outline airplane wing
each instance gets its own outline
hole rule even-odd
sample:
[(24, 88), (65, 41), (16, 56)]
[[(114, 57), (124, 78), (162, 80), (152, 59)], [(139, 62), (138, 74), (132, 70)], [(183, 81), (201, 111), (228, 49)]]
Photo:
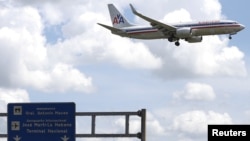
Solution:
[(159, 30), (161, 30), (164, 34), (168, 34), (169, 35), (168, 33), (170, 32), (174, 32), (176, 31), (176, 27), (169, 25), (163, 23), (148, 17), (143, 15), (135, 10), (135, 9), (132, 5), (131, 3), (130, 6), (132, 10), (132, 12), (136, 15), (149, 22), (150, 22), (151, 25)]

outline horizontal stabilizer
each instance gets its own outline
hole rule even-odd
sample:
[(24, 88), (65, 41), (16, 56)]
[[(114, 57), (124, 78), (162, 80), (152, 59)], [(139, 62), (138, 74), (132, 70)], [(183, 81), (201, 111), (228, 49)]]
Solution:
[(124, 32), (121, 30), (116, 28), (106, 25), (100, 23), (96, 23), (99, 24), (101, 26), (106, 28), (112, 31), (113, 32)]

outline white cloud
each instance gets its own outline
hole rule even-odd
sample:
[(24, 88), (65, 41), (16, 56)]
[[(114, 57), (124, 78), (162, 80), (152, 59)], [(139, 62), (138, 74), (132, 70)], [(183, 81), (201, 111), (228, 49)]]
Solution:
[(215, 19), (216, 21), (216, 19), (220, 19), (221, 17), (221, 9), (222, 9), (221, 5), (218, 0), (204, 0), (204, 4), (203, 5), (200, 9), (201, 11), (205, 13), (208, 17), (211, 17)]
[(160, 58), (153, 55), (144, 44), (140, 43), (134, 43), (130, 41), (121, 39), (117, 39), (114, 41), (109, 43), (108, 46), (107, 50), (104, 52), (104, 56), (108, 57), (109, 59), (114, 61), (127, 68), (134, 68), (153, 69), (158, 69), (161, 67), (162, 63), (161, 59)]
[[(77, 63), (83, 64), (96, 63), (100, 62), (105, 63), (114, 63), (119, 65), (125, 68), (148, 69), (157, 69), (161, 67), (162, 63), (161, 59), (150, 52), (150, 51), (145, 44), (133, 42), (133, 41), (128, 39), (114, 36), (110, 34), (110, 32), (95, 24), (89, 27), (94, 29), (88, 30), (74, 37), (54, 45), (49, 48), (49, 53), (54, 55), (50, 57), (56, 60), (60, 58), (60, 60), (68, 63), (79, 64)], [(71, 35), (78, 33), (70, 33)]]
[(207, 133), (207, 128), (208, 124), (232, 124), (232, 120), (228, 113), (224, 113), (222, 114), (211, 111), (206, 112), (202, 111), (190, 111), (185, 113), (178, 115), (180, 116), (175, 117), (173, 122), (172, 129), (177, 132), (180, 132), (180, 134), (193, 135), (201, 135)]
[(175, 23), (188, 22), (192, 21), (191, 18), (190, 13), (185, 9), (181, 8), (180, 10), (176, 10), (172, 12), (167, 14), (164, 18), (163, 21), (166, 23)]
[(53, 4), (49, 3), (45, 4), (43, 8), (43, 12), (44, 20), (49, 24), (54, 25), (59, 24), (64, 20), (63, 13), (62, 13), (60, 8), (57, 8), (57, 6)]
[(2, 22), (0, 28), (0, 43), (1, 57), (4, 58), (0, 63), (2, 69), (0, 76), (6, 79), (2, 79), (3, 85), (13, 85), (18, 79), (14, 77), (15, 73), (19, 71), (19, 66), (25, 65), (31, 69), (43, 66), (43, 62), (45, 58), (46, 50), (40, 45), (44, 42), (44, 38), (40, 34), (42, 31), (43, 26), (40, 22), (40, 17), (36, 9), (29, 7), (25, 7), (23, 8), (16, 8), (14, 11), (10, 8), (4, 8), (0, 10), (2, 14), (1, 19)]
[(186, 84), (185, 89), (181, 91), (174, 92), (173, 97), (179, 99), (184, 98), (182, 99), (191, 100), (206, 100), (204, 101), (210, 100), (214, 100), (216, 96), (216, 95), (213, 89), (210, 85), (202, 83), (195, 83), (189, 82), (191, 83)]
[[(30, 99), (29, 94), (26, 90), (22, 89), (12, 89), (4, 88), (0, 87), (0, 113), (7, 113), (7, 108), (9, 103), (19, 103), (30, 102)], [(7, 132), (7, 117), (0, 117), (0, 133), (2, 134), (6, 134)], [(4, 139), (0, 139), (1, 141), (5, 141), (6, 139), (2, 138)]]
[[(158, 19), (162, 18), (166, 15), (175, 11), (183, 11), (179, 9), (184, 9), (189, 12), (191, 16), (191, 19), (196, 20), (217, 20), (221, 18), (222, 18), (221, 11), (222, 8), (220, 2), (217, 0), (192, 0), (192, 4), (190, 4), (190, 1), (181, 1), (183, 2), (175, 1), (166, 1), (156, 0), (153, 2), (149, 4), (143, 4), (146, 2), (142, 0), (140, 1), (132, 2), (137, 9), (141, 12), (148, 16), (150, 16), (156, 19)], [(178, 17), (175, 17), (175, 19), (180, 19), (176, 22), (182, 21), (181, 20), (185, 14)], [(160, 9), (153, 12), (147, 9), (151, 9), (154, 8)]]
[[(163, 126), (161, 124), (159, 120), (152, 114), (148, 111), (147, 110), (146, 121), (146, 125), (147, 135), (151, 135), (155, 136), (159, 135), (163, 135), (165, 131)], [(130, 133), (136, 133), (141, 132), (141, 119), (137, 117), (130, 117), (129, 121), (130, 127), (129, 129)], [(125, 129), (125, 118), (121, 118), (117, 120), (116, 119), (115, 124), (121, 126), (119, 127), (123, 127), (120, 129)]]
[(67, 22), (67, 23), (63, 25), (62, 30), (63, 33), (66, 38), (69, 39), (73, 37), (74, 38), (79, 35), (84, 34), (92, 35), (92, 34), (96, 36), (99, 35), (100, 32), (103, 32), (95, 28), (98, 27), (100, 26), (98, 25), (97, 27), (97, 23), (95, 22), (99, 21), (97, 20), (104, 21), (108, 19), (104, 18), (103, 14), (94, 12), (92, 11), (86, 11), (86, 12), (76, 15), (75, 16), (71, 18), (71, 20)]
[(29, 95), (27, 91), (22, 89), (12, 89), (0, 88), (0, 112), (7, 112), (7, 104), (10, 103), (29, 102), (30, 100)]
[[(48, 85), (48, 89), (50, 89), (64, 92), (65, 91), (69, 89), (75, 91), (92, 92), (94, 89), (92, 85), (92, 79), (91, 77), (87, 77), (77, 69), (76, 69), (69, 65), (60, 63), (58, 64), (56, 64), (51, 73), (51, 81), (46, 85)], [(65, 76), (66, 74), (66, 78)]]
[[(0, 45), (1, 57), (5, 59), (0, 60), (0, 65), (2, 69), (0, 74), (1, 80), (1, 84), (5, 86), (24, 87), (32, 87), (39, 90), (44, 91), (62, 91), (64, 92), (70, 90), (74, 91), (87, 92), (91, 92), (93, 89), (92, 81), (91, 77), (87, 77), (73, 66), (68, 64), (63, 63), (59, 60), (54, 61), (49, 59), (50, 57), (47, 51), (45, 40), (43, 35), (43, 25), (38, 10), (33, 7), (23, 7), (14, 9), (10, 8), (4, 8), (0, 10), (1, 17), (0, 36)], [(56, 53), (52, 54), (52, 56)]]
[(244, 53), (240, 51), (237, 47), (234, 46), (228, 47), (228, 39), (221, 39), (217, 36), (210, 36), (212, 37), (205, 36), (203, 42), (195, 44), (190, 44), (185, 42), (181, 42), (181, 47), (175, 48), (177, 47), (170, 47), (165, 50), (166, 54), (162, 54), (163, 62), (165, 62), (162, 68), (156, 72), (162, 78), (196, 77), (203, 76), (203, 77), (210, 76), (246, 76), (247, 74), (244, 59)]
[(146, 126), (147, 124), (147, 130), (149, 134), (154, 135), (164, 135), (165, 133), (165, 129), (161, 124), (161, 123), (153, 114), (148, 111), (147, 112), (147, 121)]

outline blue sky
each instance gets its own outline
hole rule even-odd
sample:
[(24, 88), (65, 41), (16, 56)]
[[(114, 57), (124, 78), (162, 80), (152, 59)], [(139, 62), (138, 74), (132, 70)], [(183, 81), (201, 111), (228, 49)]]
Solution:
[[(233, 19), (240, 22), (245, 25), (246, 25), (246, 29), (240, 34), (236, 37), (238, 42), (240, 42), (239, 40), (241, 40), (241, 43), (243, 46), (241, 49), (245, 52), (243, 53), (249, 53), (249, 48), (247, 46), (247, 36), (249, 29), (247, 28), (250, 23), (244, 15), (245, 15), (245, 11), (249, 8), (246, 6), (250, 3), (247, 1), (243, 1), (239, 3), (240, 2), (233, 1), (229, 2), (225, 0), (220, 0), (220, 1), (222, 4), (222, 14), (226, 15), (228, 18)], [(232, 43), (234, 43), (234, 40), (232, 40)]]
[[(6, 112), (7, 103), (12, 102), (76, 102), (76, 111), (136, 111), (143, 108), (147, 109), (147, 140), (161, 140), (190, 141), (207, 140), (206, 129), (208, 124), (250, 124), (250, 110), (249, 101), (250, 97), (249, 56), (248, 37), (250, 24), (246, 12), (249, 4), (246, 0), (241, 2), (221, 0), (164, 1), (160, 0), (146, 2), (142, 0), (133, 1), (129, 0), (116, 2), (109, 0), (100, 1), (92, 0), (81, 0), (69, 1), (65, 0), (51, 1), (47, 0), (42, 2), (25, 0), (21, 1), (14, 0), (10, 1), (0, 1), (0, 53), (1, 59), (0, 64), (1, 68), (0, 75), (0, 112)], [(228, 40), (228, 35), (204, 37), (201, 43), (191, 44), (181, 41), (181, 46), (177, 47), (166, 40), (154, 40), (148, 41), (123, 38), (114, 35), (95, 23), (111, 24), (107, 7), (107, 3), (114, 3), (132, 23), (143, 24), (149, 24), (139, 18), (132, 15), (129, 8), (129, 2), (142, 13), (163, 22), (183, 22), (191, 20), (229, 19), (238, 21), (247, 27), (244, 30), (233, 36), (233, 40)], [(115, 119), (111, 122), (115, 129), (122, 129), (121, 119)], [(138, 129), (138, 119), (133, 119), (132, 130)], [(76, 131), (82, 131), (87, 130), (79, 124)], [(100, 130), (110, 130), (104, 123)], [(77, 139), (81, 140), (94, 140), (101, 141), (105, 139)], [(132, 139), (113, 139), (118, 141)], [(6, 132), (2, 128), (0, 132)], [(1, 127), (6, 125), (2, 122)]]

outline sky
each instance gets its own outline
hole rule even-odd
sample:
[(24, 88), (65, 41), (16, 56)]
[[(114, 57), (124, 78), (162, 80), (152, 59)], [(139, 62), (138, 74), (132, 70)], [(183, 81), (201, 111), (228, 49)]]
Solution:
[[(138, 0), (122, 0), (118, 1), (106, 0), (99, 1), (95, 0), (76, 0), (72, 1), (64, 0), (45, 0), (41, 1), (25, 0), (0, 0), (0, 7), (0, 113), (6, 113), (8, 103), (31, 102), (75, 102), (77, 112), (120, 111), (135, 111), (145, 108), (147, 112), (147, 140), (192, 141), (207, 141), (207, 124), (250, 124), (250, 107), (249, 103), (250, 95), (250, 79), (249, 75), (250, 65), (250, 51), (248, 44), (250, 22), (247, 17), (246, 11), (250, 2), (246, 0), (240, 2), (224, 0), (183, 0), (167, 1), (157, 0), (152, 1)], [(244, 24), (246, 28), (234, 36), (232, 40), (228, 40), (228, 35), (212, 36), (205, 36), (201, 43), (190, 44), (180, 40), (181, 45), (178, 47), (164, 39), (151, 41), (123, 38), (112, 34), (107, 30), (95, 23), (111, 24), (111, 22), (107, 7), (108, 3), (113, 3), (131, 23), (148, 25), (148, 23), (133, 15), (128, 4), (132, 3), (137, 10), (148, 16), (166, 23), (179, 22), (217, 20), (223, 19), (234, 20)], [(102, 118), (104, 122), (99, 126), (101, 131), (119, 131), (123, 129), (122, 117), (108, 119)], [(139, 129), (139, 119), (131, 119), (131, 130), (136, 133)], [(7, 127), (3, 117), (0, 128), (0, 133), (6, 133)], [(77, 132), (86, 131), (86, 127), (82, 126), (82, 121), (77, 121)], [(78, 138), (79, 141), (96, 141), (111, 140), (98, 138), (94, 139)], [(121, 141), (134, 140), (138, 139), (117, 138), (112, 140)]]

